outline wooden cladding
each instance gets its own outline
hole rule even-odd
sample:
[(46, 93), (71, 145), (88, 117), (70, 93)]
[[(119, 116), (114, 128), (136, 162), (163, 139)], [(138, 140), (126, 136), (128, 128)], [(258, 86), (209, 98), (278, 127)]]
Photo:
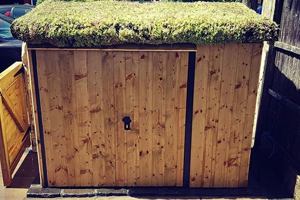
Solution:
[[(183, 177), (183, 162), (185, 129), (186, 101), (188, 62), (188, 52), (134, 52), (85, 50), (71, 51), (36, 50), (36, 54), (38, 78), (43, 129), (48, 182), (48, 186), (181, 186)], [(122, 120), (126, 116), (131, 118), (130, 130), (124, 130), (124, 124)]]
[(191, 187), (247, 187), (250, 156), (253, 124), (260, 64), (262, 44), (227, 44), (229, 45), (211, 46), (198, 46), (196, 58), (194, 98), (191, 157), (190, 182)]
[[(197, 46), (196, 61), (189, 61), (189, 51), (157, 51), (89, 50), (35, 49), (37, 77), (36, 84), (39, 93), (41, 112), (40, 120), (44, 142), (46, 169), (45, 173), (49, 186), (182, 186), (184, 174), (190, 174), (190, 177), (184, 177), (191, 187), (243, 187), (247, 185), (253, 124), (262, 44), (228, 44), (211, 46)], [(195, 76), (193, 102), (186, 107), (188, 80), (188, 65), (195, 62), (195, 73), (189, 76)], [(186, 113), (193, 112), (193, 120), (190, 147), (185, 146)], [(123, 120), (126, 116), (130, 122), (130, 130), (125, 130)], [(188, 164), (183, 162), (185, 157)]]

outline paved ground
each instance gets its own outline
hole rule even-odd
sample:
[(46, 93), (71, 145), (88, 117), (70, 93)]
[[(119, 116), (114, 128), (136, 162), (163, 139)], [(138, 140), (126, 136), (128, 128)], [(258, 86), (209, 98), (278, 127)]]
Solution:
[[(79, 200), (81, 199), (86, 200), (126, 200), (198, 200), (215, 199), (230, 200), (230, 198), (217, 198), (219, 197), (213, 198), (209, 198), (191, 197), (163, 197), (165, 198), (159, 197), (90, 197), (88, 198), (55, 198), (54, 200)], [(236, 198), (234, 199), (241, 200), (257, 200), (266, 199), (264, 198)], [(51, 199), (44, 198), (42, 199), (31, 198), (26, 198), (26, 200), (53, 200), (52, 197)]]
[[(24, 187), (22, 187), (23, 184), (21, 183), (27, 180), (27, 178), (21, 178), (21, 181), (16, 175), (17, 173), (14, 174), (15, 177), (14, 182), (15, 183), (19, 182), (19, 187), (16, 187), (18, 186), (8, 188), (3, 186), (2, 176), (1, 165), (0, 166), (0, 200), (20, 200), (25, 198), (28, 188), (28, 184)], [(24, 160), (27, 155), (27, 153), (22, 156), (21, 160)], [(20, 172), (23, 172), (22, 168), (21, 170), (20, 168), (20, 164), (16, 167), (20, 169)], [(26, 167), (27, 169), (30, 167)]]

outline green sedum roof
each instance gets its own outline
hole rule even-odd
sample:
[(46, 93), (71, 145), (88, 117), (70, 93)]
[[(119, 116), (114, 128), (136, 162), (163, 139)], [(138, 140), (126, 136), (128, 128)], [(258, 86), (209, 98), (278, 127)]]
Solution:
[(240, 43), (259, 42), (277, 39), (278, 26), (273, 22), (249, 9), (244, 5), (240, 3), (223, 3), (201, 2), (190, 3), (172, 2), (136, 3), (137, 2), (117, 1), (73, 2), (57, 1), (49, 0), (41, 4), (27, 14), (15, 20), (12, 25), (11, 30), (14, 37), (30, 44), (50, 44), (59, 47), (98, 47), (104, 45), (109, 45), (130, 43), (141, 44), (169, 44), (188, 43), (204, 45), (209, 44)]
[[(215, 2), (242, 2), (242, 0), (157, 0), (159, 1), (178, 2), (176, 1), (181, 2), (193, 2), (198, 1)], [(84, 2), (101, 1), (119, 1), (117, 0), (58, 0), (61, 1), (71, 1), (80, 2), (78, 1)], [(37, 0), (36, 5), (38, 5), (48, 0)], [(147, 1), (154, 1), (152, 0), (129, 0), (132, 1), (144, 2)]]

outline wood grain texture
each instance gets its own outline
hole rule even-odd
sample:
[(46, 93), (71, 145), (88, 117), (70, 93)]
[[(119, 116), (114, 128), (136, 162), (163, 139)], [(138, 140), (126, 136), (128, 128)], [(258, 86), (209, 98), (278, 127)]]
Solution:
[(137, 85), (139, 84), (138, 79), (138, 54), (130, 52), (125, 52), (125, 109), (124, 116), (131, 116), (131, 130), (125, 131), (126, 137), (126, 144), (127, 152), (126, 150), (127, 164), (127, 186), (133, 186), (137, 185), (139, 177), (139, 168), (138, 155), (139, 157), (138, 148), (138, 135), (139, 131), (138, 126), (138, 89)]
[(125, 116), (125, 111), (126, 107), (125, 103), (125, 69), (126, 71), (125, 64), (125, 52), (119, 52), (114, 54), (114, 61), (113, 59), (114, 66), (114, 78), (113, 76), (114, 84), (114, 89), (113, 93), (114, 97), (114, 115), (116, 124), (116, 142), (115, 140), (116, 148), (116, 186), (127, 186), (127, 149), (126, 140), (127, 132), (128, 131), (124, 130), (124, 125), (122, 120)]
[(28, 63), (28, 72), (30, 80), (29, 79), (31, 91), (30, 89), (31, 98), (28, 100), (31, 101), (32, 108), (31, 109), (33, 120), (32, 128), (33, 128), (36, 140), (36, 148), (38, 156), (39, 173), (40, 177), (40, 183), (43, 187), (44, 186), (46, 185), (44, 173), (43, 163), (46, 158), (43, 158), (42, 154), (41, 143), (41, 134), (39, 126), (40, 121), (38, 117), (37, 106), (37, 98), (36, 91), (40, 88), (36, 88), (36, 84), (35, 75), (33, 67), (33, 53), (32, 51), (27, 49)]
[(75, 77), (75, 85), (77, 116), (77, 126), (74, 128), (78, 128), (78, 134), (79, 160), (78, 164), (80, 169), (79, 174), (80, 172), (80, 186), (88, 186), (93, 185), (92, 154), (91, 126), (90, 109), (90, 95), (91, 91), (89, 91), (88, 84), (88, 74), (87, 51), (75, 51), (74, 54), (74, 59), (77, 59), (74, 61)]
[(205, 163), (204, 156), (204, 152), (206, 148), (206, 138), (204, 133), (205, 129), (205, 124), (207, 109), (206, 105), (207, 105), (208, 76), (209, 70), (209, 62), (210, 48), (207, 46), (197, 46), (195, 73), (194, 97), (193, 114), (192, 134), (191, 155), (190, 180), (190, 187), (203, 187), (204, 183), (204, 167)]
[(147, 126), (151, 126), (152, 120), (150, 112), (152, 108), (151, 104), (152, 94), (149, 92), (152, 92), (149, 80), (152, 73), (149, 70), (149, 65), (151, 54), (148, 52), (139, 52), (139, 70), (138, 75), (140, 80), (139, 81), (139, 139), (138, 143), (139, 155), (139, 165), (141, 169), (139, 179), (139, 184), (147, 186), (151, 186), (152, 172), (152, 155), (151, 146), (152, 140), (151, 129)]
[(96, 94), (90, 96), (90, 111), (91, 121), (92, 147), (92, 151), (93, 167), (92, 165), (93, 173), (93, 184), (99, 186), (105, 185), (105, 161), (104, 157), (105, 153), (105, 148), (104, 125), (104, 99), (105, 95), (103, 91), (103, 78), (104, 80), (102, 60), (98, 61), (98, 56), (102, 59), (103, 53), (100, 54), (94, 51), (89, 51), (87, 59), (89, 64), (90, 78), (88, 82), (88, 87), (90, 92), (92, 91)]
[[(163, 137), (165, 136), (165, 124), (166, 116), (164, 115), (165, 111), (164, 105), (162, 101), (153, 101), (153, 131), (152, 150), (153, 154), (152, 157), (153, 161), (152, 166), (153, 177), (152, 178), (152, 184), (163, 185), (164, 183), (164, 164), (165, 160), (164, 155), (165, 154), (164, 143)], [(166, 53), (160, 52), (155, 52), (153, 55), (153, 65), (157, 67), (155, 67), (153, 73), (154, 78), (153, 83), (153, 96), (158, 99), (164, 99), (166, 94), (164, 90), (166, 86), (166, 80), (165, 82), (166, 72)]]
[(22, 63), (18, 62), (12, 65), (0, 74), (0, 153), (0, 159), (2, 167), (3, 181), (5, 186), (10, 186), (12, 179), (12, 174), (20, 159), (26, 147), (30, 145), (29, 137), (28, 136), (24, 138), (28, 125), (27, 111), (25, 95), (24, 88), (24, 83), (23, 74), (15, 75), (22, 67)]
[[(3, 102), (7, 109), (10, 115), (13, 119), (16, 124), (21, 132), (22, 132), (26, 131), (27, 127), (27, 123), (26, 125), (23, 118), (23, 116), (20, 116), (20, 114), (15, 105), (11, 101), (9, 96), (5, 90), (1, 91), (1, 93), (3, 98)], [(17, 87), (23, 87), (19, 85), (18, 85)], [(22, 92), (24, 91), (19, 91)], [(23, 94), (22, 97), (24, 94), (23, 92)]]
[(257, 97), (258, 82), (259, 77), (261, 57), (262, 51), (262, 44), (253, 44), (251, 62), (251, 67), (249, 76), (248, 91), (247, 105), (246, 105), (244, 130), (242, 138), (241, 161), (240, 171), (239, 174), (239, 179), (238, 177), (239, 182), (238, 187), (247, 187), (248, 181), (248, 177), (250, 161), (251, 145), (250, 137), (252, 140), (252, 134), (254, 122), (255, 109)]
[(209, 66), (208, 73), (208, 78), (206, 100), (206, 114), (205, 118), (204, 134), (206, 139), (206, 143), (204, 151), (204, 156), (205, 164), (203, 178), (204, 187), (213, 187), (214, 183), (214, 178), (216, 158), (215, 160), (218, 131), (218, 125), (220, 94), (221, 75), (222, 71), (223, 59), (223, 53), (224, 45), (219, 46), (214, 46), (210, 47), (209, 63), (208, 68)]
[(2, 102), (2, 98), (0, 98), (0, 126), (1, 130), (0, 131), (1, 135), (0, 140), (0, 157), (3, 180), (3, 182), (4, 186), (8, 186), (12, 183), (12, 179), (11, 175), (12, 173), (10, 167), (9, 159), (8, 156), (8, 152), (6, 142), (7, 144), (6, 137), (3, 137), (5, 132), (3, 124), (5, 125), (3, 115), (4, 117), (4, 106)]
[(182, 158), (184, 157), (185, 138), (186, 116), (187, 86), (187, 82), (186, 77), (188, 77), (188, 63), (189, 55), (185, 53), (180, 53), (180, 59), (177, 63), (177, 69), (179, 73), (177, 73), (178, 83), (179, 89), (177, 86), (177, 97), (178, 103), (177, 101), (178, 106), (176, 110), (178, 114), (178, 128), (177, 149), (177, 159), (176, 168), (177, 172), (176, 179), (176, 186), (182, 186), (183, 184), (184, 163)]
[(248, 45), (244, 44), (239, 45), (237, 67), (235, 82), (234, 94), (233, 103), (233, 112), (231, 122), (231, 127), (229, 143), (229, 147), (228, 156), (226, 162), (228, 166), (227, 173), (227, 183), (229, 187), (238, 187), (239, 177), (239, 172), (241, 165), (241, 155), (242, 143), (244, 139), (243, 137), (243, 133), (245, 121), (245, 116), (247, 100), (249, 79), (249, 75), (251, 66), (252, 50), (252, 44)]
[(114, 115), (114, 93), (113, 95), (114, 87), (114, 73), (113, 52), (105, 52), (103, 59), (103, 76), (104, 74), (103, 83), (103, 89), (106, 96), (104, 102), (105, 102), (104, 107), (104, 123), (105, 131), (104, 129), (105, 143), (105, 164), (106, 162), (105, 171), (105, 186), (115, 186), (116, 184), (115, 176), (116, 170), (116, 148), (115, 144), (116, 138), (115, 126), (116, 126)]
[(48, 89), (50, 92), (50, 98), (49, 102), (50, 116), (49, 120), (51, 125), (51, 129), (49, 130), (52, 141), (51, 147), (53, 156), (52, 159), (53, 167), (55, 171), (53, 185), (55, 185), (55, 181), (65, 183), (67, 180), (65, 162), (64, 163), (65, 152), (66, 152), (64, 148), (66, 144), (65, 143), (64, 118), (64, 114), (62, 109), (63, 105), (63, 92), (62, 88), (63, 84), (62, 83), (63, 79), (61, 78), (61, 74), (63, 73), (62, 69), (60, 65), (61, 54), (55, 54), (52, 52), (48, 52), (50, 53), (48, 59), (50, 59), (52, 63), (53, 67), (48, 68), (49, 72), (47, 81), (48, 83)]
[[(44, 51), (37, 51), (38, 71), (40, 85), (42, 116), (45, 138), (48, 182), (52, 187), (65, 186), (177, 186), (182, 186), (184, 137), (185, 125), (188, 53), (182, 52), (157, 52), (87, 51)], [(130, 130), (124, 130), (123, 117), (131, 117)]]
[[(48, 51), (47, 52), (39, 53), (41, 52), (36, 52), (37, 65), (38, 80), (39, 88), (36, 88), (36, 90), (39, 90), (40, 98), (40, 105), (43, 109), (41, 110), (42, 118), (42, 122), (43, 126), (43, 130), (41, 130), (44, 137), (45, 143), (45, 152), (48, 152), (46, 156), (45, 161), (47, 165), (47, 170), (54, 171), (53, 166), (51, 165), (53, 162), (54, 157), (52, 152), (53, 152), (52, 140), (51, 131), (50, 102), (49, 102), (51, 97), (49, 91), (48, 83), (47, 78), (51, 78), (50, 73), (51, 68), (46, 66), (46, 61), (52, 52)], [(55, 177), (53, 173), (49, 174), (47, 174), (49, 187), (50, 186), (55, 185)], [(35, 118), (38, 119), (39, 115)], [(47, 97), (49, 94), (49, 98)]]
[[(75, 85), (74, 81), (72, 81), (72, 77), (74, 77), (74, 70), (71, 70), (70, 66), (72, 66), (74, 62), (72, 58), (73, 58), (73, 53), (68, 51), (64, 51), (59, 53), (58, 57), (59, 57), (58, 63), (59, 67), (57, 72), (59, 73), (57, 84), (60, 84), (56, 86), (61, 90), (56, 94), (61, 94), (61, 97), (57, 98), (58, 104), (61, 105), (57, 107), (56, 111), (61, 121), (57, 124), (60, 124), (59, 130), (64, 131), (59, 139), (60, 145), (59, 149), (61, 156), (61, 161), (60, 159), (61, 164), (58, 169), (59, 169), (60, 182), (64, 182), (62, 183), (67, 184), (74, 181), (76, 165), (69, 165), (74, 159), (74, 148), (69, 148), (68, 144), (72, 143), (74, 140), (74, 135), (77, 135), (73, 131), (72, 127), (73, 123), (73, 120), (76, 120), (76, 117), (72, 115), (72, 94), (74, 93), (72, 90), (72, 85)], [(65, 81), (63, 85), (62, 81)]]
[(256, 94), (260, 64), (261, 44), (228, 44), (223, 46), (198, 46), (197, 50), (196, 59), (193, 118), (192, 143), (191, 155), (190, 184), (191, 187), (243, 187), (247, 186), (249, 164), (251, 145), (251, 139), (256, 99)]
[(229, 136), (232, 114), (231, 110), (233, 106), (234, 87), (237, 63), (237, 54), (233, 54), (232, 52), (238, 52), (238, 44), (231, 44), (229, 45), (225, 45), (224, 51), (223, 68), (227, 70), (222, 70), (221, 84), (220, 105), (219, 113), (218, 132), (216, 147), (217, 148), (216, 153), (215, 175), (214, 182), (214, 187), (226, 187), (227, 166), (223, 161), (226, 160), (229, 147), (228, 143), (230, 138)]
[(23, 43), (22, 46), (22, 51), (21, 56), (24, 69), (25, 72), (24, 73), (25, 93), (27, 105), (28, 109), (27, 108), (29, 122), (31, 130), (30, 131), (30, 138), (32, 151), (37, 152), (37, 147), (35, 130), (35, 126), (33, 108), (31, 90), (32, 92), (31, 79), (30, 63), (28, 55), (27, 43)]

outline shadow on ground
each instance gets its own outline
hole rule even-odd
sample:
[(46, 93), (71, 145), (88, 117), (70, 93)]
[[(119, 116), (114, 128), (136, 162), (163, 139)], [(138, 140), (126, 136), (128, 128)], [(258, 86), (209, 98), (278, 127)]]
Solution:
[(29, 151), (22, 163), (15, 174), (12, 180), (12, 184), (8, 187), (6, 188), (29, 188), (31, 184), (39, 184), (39, 171), (38, 167), (37, 154), (31, 151)]
[(249, 181), (249, 188), (260, 188), (260, 192), (262, 192), (264, 196), (270, 199), (278, 199), (293, 198), (292, 194), (287, 191), (286, 187), (283, 183), (278, 174), (278, 165), (279, 159), (277, 153), (273, 148), (271, 144), (270, 145), (266, 144), (268, 145), (263, 145), (259, 148), (253, 148), (251, 158), (250, 164)]

